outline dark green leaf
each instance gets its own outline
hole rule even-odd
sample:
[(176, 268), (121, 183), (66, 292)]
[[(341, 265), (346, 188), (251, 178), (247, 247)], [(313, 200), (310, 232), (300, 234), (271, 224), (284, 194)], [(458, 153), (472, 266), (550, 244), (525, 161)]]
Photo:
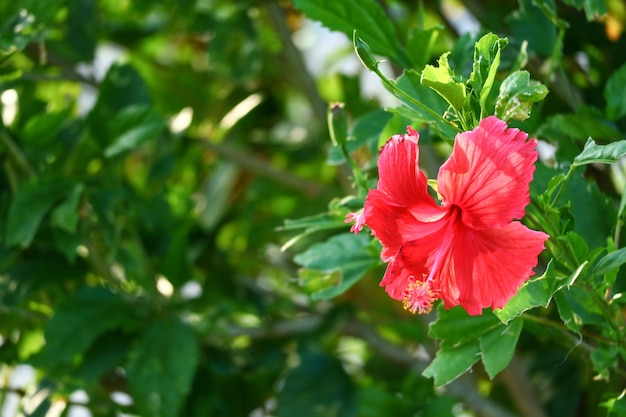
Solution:
[(606, 116), (611, 120), (616, 120), (626, 115), (626, 64), (624, 64), (616, 71), (611, 75), (606, 84), (604, 91), (604, 97), (606, 101)]
[(109, 330), (127, 325), (132, 322), (131, 313), (126, 303), (118, 296), (102, 287), (83, 287), (60, 306), (46, 326), (45, 335), (46, 343), (37, 361), (43, 366), (50, 367), (68, 365), (74, 360), (75, 356), (86, 351), (99, 336)]
[(79, 205), (81, 196), (84, 189), (84, 184), (76, 184), (71, 190), (66, 198), (52, 211), (51, 218), (51, 224), (69, 233), (74, 233), (79, 219)]
[(497, 374), (507, 367), (513, 357), (519, 336), (523, 327), (523, 319), (517, 318), (504, 328), (499, 328), (487, 333), (480, 337), (480, 343), (481, 357), (486, 371), (490, 378), (494, 378)]
[(11, 203), (9, 212), (6, 241), (6, 245), (18, 245), (24, 247), (28, 247), (32, 241), (39, 226), (44, 216), (56, 202), (60, 200), (68, 194), (72, 189), (71, 185), (66, 179), (52, 178), (46, 179), (34, 180), (22, 186), (18, 191)]
[(146, 329), (137, 345), (131, 350), (127, 370), (130, 389), (141, 415), (159, 417), (177, 417), (185, 397), (190, 389), (194, 374), (199, 358), (199, 350), (198, 341), (192, 330), (184, 323), (176, 319), (165, 319), (151, 323)]
[(315, 417), (326, 417), (330, 416), (345, 417), (357, 416), (356, 403), (353, 384), (343, 367), (340, 361), (336, 358), (314, 353), (306, 353), (300, 357), (301, 364), (288, 372), (282, 388), (278, 394), (276, 416), (281, 417), (306, 416)]
[(442, 386), (454, 380), (469, 370), (480, 358), (480, 348), (478, 339), (462, 344), (454, 348), (443, 348), (438, 351), (436, 357), (423, 372), (424, 377), (433, 377), (436, 386)]
[(442, 340), (440, 348), (434, 360), (426, 369), (423, 374), (428, 377), (434, 377), (436, 386), (445, 385), (465, 372), (482, 357), (485, 368), (491, 378), (507, 366), (511, 359), (522, 327), (522, 319), (516, 319), (505, 325), (495, 316), (489, 312), (485, 312), (480, 316), (470, 316), (459, 306), (446, 311), (442, 304), (438, 309), (439, 319), (431, 325), (430, 332), (431, 336)]
[(570, 329), (579, 334), (581, 329), (585, 325), (595, 324), (606, 326), (607, 324), (598, 305), (590, 292), (591, 290), (579, 287), (573, 286), (559, 292), (555, 295), (555, 299), (559, 314), (564, 324)]
[(352, 39), (355, 30), (360, 38), (377, 54), (389, 57), (404, 67), (410, 67), (410, 62), (403, 48), (397, 41), (398, 37), (393, 24), (379, 3), (373, 0), (347, 0), (343, 1), (323, 0), (295, 0), (293, 4), (310, 18), (319, 21), (330, 29), (342, 32)]
[(432, 51), (438, 36), (441, 29), (440, 26), (425, 30), (419, 30), (417, 29), (410, 32), (407, 44), (407, 52), (413, 64), (413, 68), (419, 71), (430, 61)]

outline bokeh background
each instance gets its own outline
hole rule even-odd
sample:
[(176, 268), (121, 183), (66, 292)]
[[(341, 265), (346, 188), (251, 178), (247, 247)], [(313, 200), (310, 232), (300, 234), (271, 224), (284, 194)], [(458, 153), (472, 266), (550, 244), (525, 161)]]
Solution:
[[(480, 366), (443, 388), (434, 389), (432, 380), (421, 376), (438, 345), (427, 333), (432, 316), (411, 316), (378, 286), (385, 265), (378, 265), (340, 297), (314, 300), (310, 295), (339, 277), (303, 270), (294, 257), (349, 226), (334, 218), (333, 227), (292, 241), (296, 233), (284, 221), (318, 215), (354, 191), (349, 169), (329, 139), (326, 117), (328, 103), (343, 102), (351, 125), (374, 146), (358, 149), (353, 158), (372, 171), (376, 146), (387, 137), (402, 132), (408, 122), (383, 110), (398, 103), (356, 57), (350, 38), (306, 17), (291, 1), (229, 0), (7, 0), (0, 2), (0, 90), (2, 122), (0, 129), (0, 405), (3, 416), (141, 416), (145, 417), (206, 416), (325, 416), (555, 417), (607, 415), (594, 407), (607, 389), (606, 381), (594, 381), (583, 351), (523, 335), (511, 365), (492, 381)], [(622, 33), (626, 12), (623, 1), (608, 0), (603, 17), (588, 15), (581, 1), (497, 0), (351, 1), (358, 8), (374, 2), (385, 10), (402, 40), (415, 28), (441, 28), (428, 61), (449, 50), (471, 48), (477, 36), (490, 30), (511, 40), (511, 53), (527, 40), (529, 72), (547, 85), (551, 92), (537, 112), (545, 117), (603, 103), (603, 89), (609, 76), (626, 61), (626, 42)], [(572, 117), (542, 125), (567, 143), (585, 140)], [(424, 165), (432, 178), (448, 148), (431, 147)], [(620, 173), (593, 172), (610, 196)], [(561, 37), (545, 14), (551, 6), (568, 28)], [(387, 60), (379, 68), (392, 79), (402, 70)], [(536, 129), (545, 119), (529, 119), (529, 130)], [(555, 151), (546, 144), (544, 157)]]

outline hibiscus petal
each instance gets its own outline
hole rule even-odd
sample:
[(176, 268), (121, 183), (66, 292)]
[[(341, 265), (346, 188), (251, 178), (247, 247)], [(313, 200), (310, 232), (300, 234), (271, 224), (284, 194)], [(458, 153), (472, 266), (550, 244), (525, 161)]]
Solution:
[(455, 205), (461, 207), (463, 214), (463, 222), (470, 227), (477, 229), (499, 228), (509, 223), (514, 219), (521, 219), (524, 215), (526, 205), (530, 202), (529, 185), (534, 173), (534, 163), (538, 156), (535, 139), (527, 140), (528, 134), (513, 128), (507, 128), (506, 123), (492, 116), (482, 120), (476, 129), (457, 135), (451, 156), (440, 168), (438, 176), (438, 189), (443, 198), (445, 205)]
[(432, 217), (432, 209), (439, 210), (433, 198), (428, 194), (427, 179), (423, 172), (419, 170), (419, 153), (418, 142), (419, 134), (408, 126), (408, 134), (402, 135), (395, 135), (386, 142), (381, 151), (378, 162), (379, 181), (376, 188), (386, 195), (389, 204), (412, 208), (416, 216), (423, 212), (425, 217)]
[(545, 241), (549, 236), (544, 233), (532, 230), (518, 222), (514, 222), (500, 229), (477, 231), (459, 224), (454, 229), (451, 244), (444, 255), (444, 261), (435, 278), (435, 285), (439, 290), (447, 308), (460, 304), (471, 315), (480, 315), (483, 308), (502, 308), (517, 291), (520, 286), (533, 274), (533, 268), (537, 263), (537, 258), (543, 249)]
[(397, 236), (400, 243), (388, 267), (380, 285), (385, 286), (388, 294), (394, 299), (403, 300), (411, 281), (423, 281), (427, 278), (435, 256), (437, 248), (441, 246), (447, 222), (446, 218), (436, 222), (422, 223), (413, 218), (408, 222), (403, 219), (397, 223), (397, 231), (393, 234)]

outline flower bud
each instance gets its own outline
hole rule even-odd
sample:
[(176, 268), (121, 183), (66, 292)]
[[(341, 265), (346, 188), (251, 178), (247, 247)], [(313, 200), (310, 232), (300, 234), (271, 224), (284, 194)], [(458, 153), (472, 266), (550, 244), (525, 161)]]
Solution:
[(348, 135), (347, 128), (347, 118), (343, 103), (336, 102), (329, 104), (327, 115), (327, 119), (330, 136), (334, 146), (343, 145), (347, 142)]
[(353, 42), (356, 53), (359, 58), (364, 66), (371, 71), (374, 71), (378, 66), (378, 61), (374, 55), (369, 45), (362, 40), (362, 39), (358, 37), (355, 30), (353, 33)]

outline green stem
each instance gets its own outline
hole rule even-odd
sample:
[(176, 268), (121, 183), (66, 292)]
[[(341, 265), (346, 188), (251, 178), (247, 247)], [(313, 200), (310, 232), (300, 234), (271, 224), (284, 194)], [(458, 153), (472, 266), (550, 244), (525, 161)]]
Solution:
[(452, 128), (456, 131), (459, 132), (458, 126), (448, 120), (444, 118), (434, 111), (404, 91), (398, 88), (394, 82), (390, 80), (379, 70), (378, 66), (374, 66), (373, 68), (370, 68), (381, 80), (386, 89), (396, 96), (397, 98), (406, 100), (412, 104), (416, 106), (434, 118), (446, 124)]
[(37, 173), (17, 144), (15, 142), (6, 128), (2, 127), (0, 137), (2, 141), (13, 158), (20, 167), (28, 174), (30, 178), (35, 178), (37, 175)]
[(573, 165), (570, 165), (569, 169), (565, 177), (562, 182), (561, 181), (560, 187), (556, 195), (550, 204), (550, 208), (554, 207), (555, 205), (558, 201), (565, 189), (572, 176), (574, 171), (577, 166)]
[(344, 142), (338, 146), (344, 158), (350, 166), (354, 177), (354, 180), (358, 187), (359, 196), (365, 195), (363, 194), (368, 192), (369, 187), (365, 176), (362, 171), (358, 165), (351, 157)]

